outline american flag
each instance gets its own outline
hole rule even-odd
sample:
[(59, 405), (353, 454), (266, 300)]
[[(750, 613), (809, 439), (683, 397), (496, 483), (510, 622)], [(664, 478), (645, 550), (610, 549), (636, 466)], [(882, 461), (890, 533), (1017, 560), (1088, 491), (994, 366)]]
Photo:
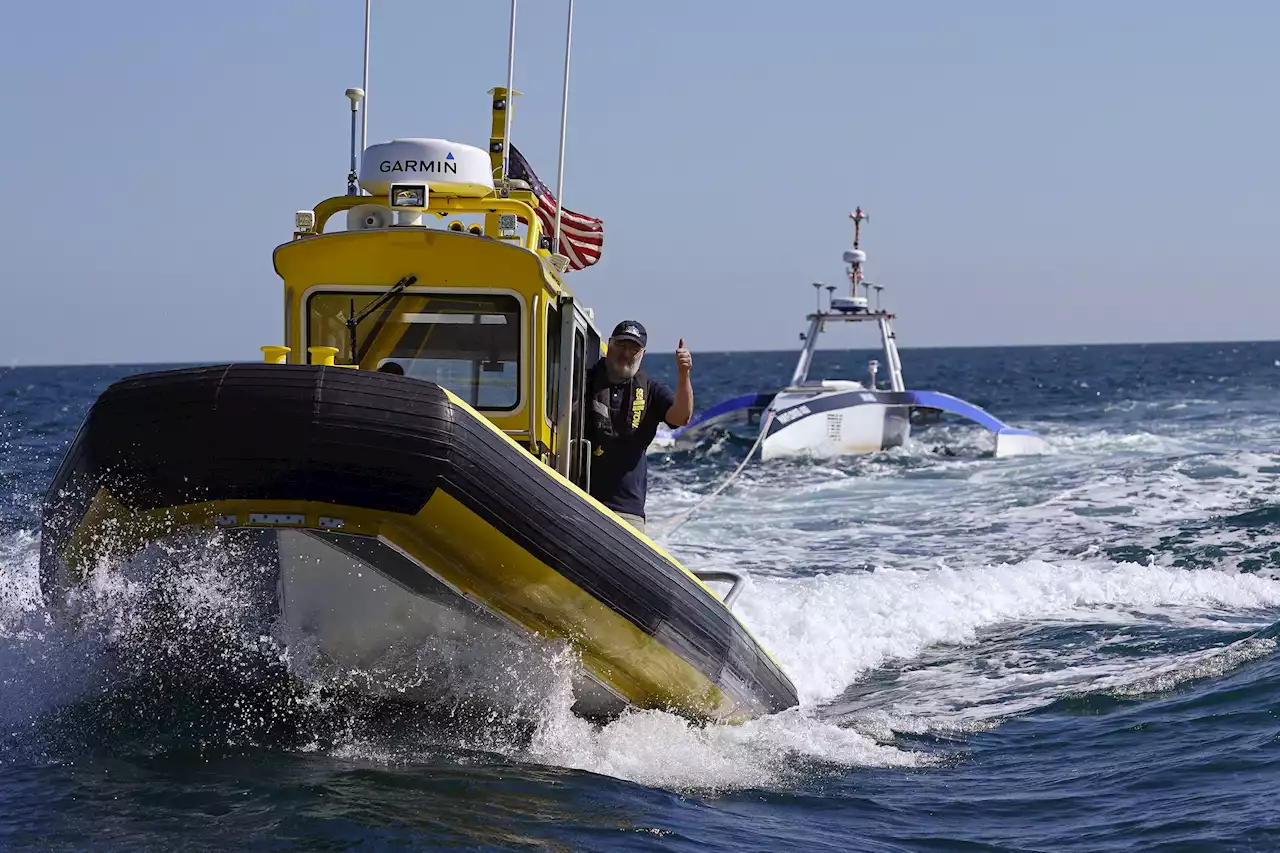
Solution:
[[(565, 208), (561, 211), (561, 237), (559, 252), (569, 258), (569, 270), (579, 270), (599, 262), (603, 240), (603, 220), (585, 216)], [(540, 181), (520, 152), (512, 144), (509, 161), (509, 179), (526, 181), (539, 201), (536, 213), (549, 240), (554, 236), (557, 201), (548, 187)]]

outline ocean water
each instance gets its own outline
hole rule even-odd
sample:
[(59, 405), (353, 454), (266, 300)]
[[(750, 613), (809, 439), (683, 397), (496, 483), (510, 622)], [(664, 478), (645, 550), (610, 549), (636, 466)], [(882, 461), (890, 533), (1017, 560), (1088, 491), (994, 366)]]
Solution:
[[(689, 566), (744, 570), (751, 580), (737, 607), (747, 625), (781, 662), (802, 693), (801, 707), (740, 726), (695, 727), (667, 713), (637, 712), (600, 727), (571, 716), (564, 649), (498, 667), (437, 666), (445, 698), (426, 707), (367, 702), (349, 693), (340, 674), (316, 670), (280, 647), (246, 589), (241, 557), (214, 538), (173, 548), (145, 580), (100, 569), (87, 595), (93, 619), (71, 631), (50, 615), (37, 588), (40, 498), (89, 403), (129, 366), (0, 370), (0, 850), (471, 850), (1280, 851), (1280, 453), (1280, 342), (1230, 344), (903, 350), (908, 387), (952, 392), (1049, 439), (1048, 455), (995, 460), (989, 435), (954, 423), (917, 430), (906, 447), (862, 458), (752, 463), (731, 487), (660, 541)], [(728, 434), (691, 451), (651, 455), (650, 523), (657, 529), (694, 504), (739, 463), (751, 439)], [(777, 387), (791, 372), (793, 353), (695, 354), (695, 390), (700, 408), (732, 394)], [(821, 352), (813, 375), (861, 377), (869, 353)], [(663, 376), (669, 357), (651, 352), (645, 368)]]

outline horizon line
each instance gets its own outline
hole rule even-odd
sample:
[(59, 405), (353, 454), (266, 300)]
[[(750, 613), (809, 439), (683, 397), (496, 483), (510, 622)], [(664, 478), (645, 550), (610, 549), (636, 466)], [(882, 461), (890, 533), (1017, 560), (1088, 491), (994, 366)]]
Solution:
[[(1074, 343), (1000, 344), (928, 345), (898, 346), (899, 351), (928, 350), (979, 350), (1002, 349), (1116, 347), (1206, 346), (1236, 344), (1263, 344), (1280, 342), (1280, 338), (1265, 339), (1234, 339), (1191, 341), (1080, 342)], [(86, 367), (138, 367), (174, 365), (183, 366), (262, 363), (260, 359), (248, 360), (218, 359), (189, 361), (130, 361), (124, 360), (89, 362), (21, 362), (14, 360), (0, 366), (0, 371), (22, 368)], [(703, 355), (774, 353), (797, 353), (801, 350), (797, 348), (699, 350)], [(879, 346), (825, 349), (820, 347), (816, 351), (839, 352), (879, 351)], [(646, 350), (646, 354), (666, 351), (664, 350)]]

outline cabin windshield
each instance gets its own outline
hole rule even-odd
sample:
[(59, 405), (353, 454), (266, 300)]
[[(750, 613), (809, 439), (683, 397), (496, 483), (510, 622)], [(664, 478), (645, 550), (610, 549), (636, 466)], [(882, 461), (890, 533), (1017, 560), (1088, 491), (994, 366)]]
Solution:
[[(440, 384), (479, 410), (510, 411), (520, 406), (521, 304), (516, 296), (501, 294), (433, 293), (408, 292), (397, 294), (369, 312), (385, 291), (321, 292), (308, 298), (308, 345), (337, 347), (336, 364), (358, 364), (361, 369), (394, 372)], [(359, 317), (354, 342), (350, 333), (349, 318)]]

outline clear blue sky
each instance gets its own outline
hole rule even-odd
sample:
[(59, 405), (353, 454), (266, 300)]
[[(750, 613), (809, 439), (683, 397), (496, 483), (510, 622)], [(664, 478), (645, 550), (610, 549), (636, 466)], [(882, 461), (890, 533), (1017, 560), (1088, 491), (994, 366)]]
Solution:
[[(812, 300), (811, 280), (840, 281), (853, 206), (867, 208), (868, 277), (885, 285), (904, 346), (1276, 338), (1280, 327), (1280, 114), (1278, 103), (1280, 3), (1242, 0), (1219, 4), (1141, 0), (870, 3), (855, 0), (764, 2), (578, 0), (565, 194), (569, 207), (606, 220), (604, 260), (571, 280), (606, 328), (626, 315), (647, 322), (652, 350), (670, 348), (681, 335), (693, 350), (792, 348)], [(362, 0), (268, 0), (264, 2), (41, 2), (8, 4), (0, 37), (7, 198), (0, 214), (0, 284), (6, 321), (0, 349), (3, 364), (257, 359), (257, 346), (281, 339), (281, 285), (271, 268), (271, 249), (290, 237), (293, 212), (344, 191), (348, 149), (346, 87), (361, 84)], [(439, 136), (484, 146), (490, 121), (486, 89), (505, 83), (508, 4), (503, 1), (375, 0), (369, 141), (401, 136)], [(523, 0), (518, 28), (514, 138), (546, 182), (554, 182), (565, 5), (561, 0)]]

